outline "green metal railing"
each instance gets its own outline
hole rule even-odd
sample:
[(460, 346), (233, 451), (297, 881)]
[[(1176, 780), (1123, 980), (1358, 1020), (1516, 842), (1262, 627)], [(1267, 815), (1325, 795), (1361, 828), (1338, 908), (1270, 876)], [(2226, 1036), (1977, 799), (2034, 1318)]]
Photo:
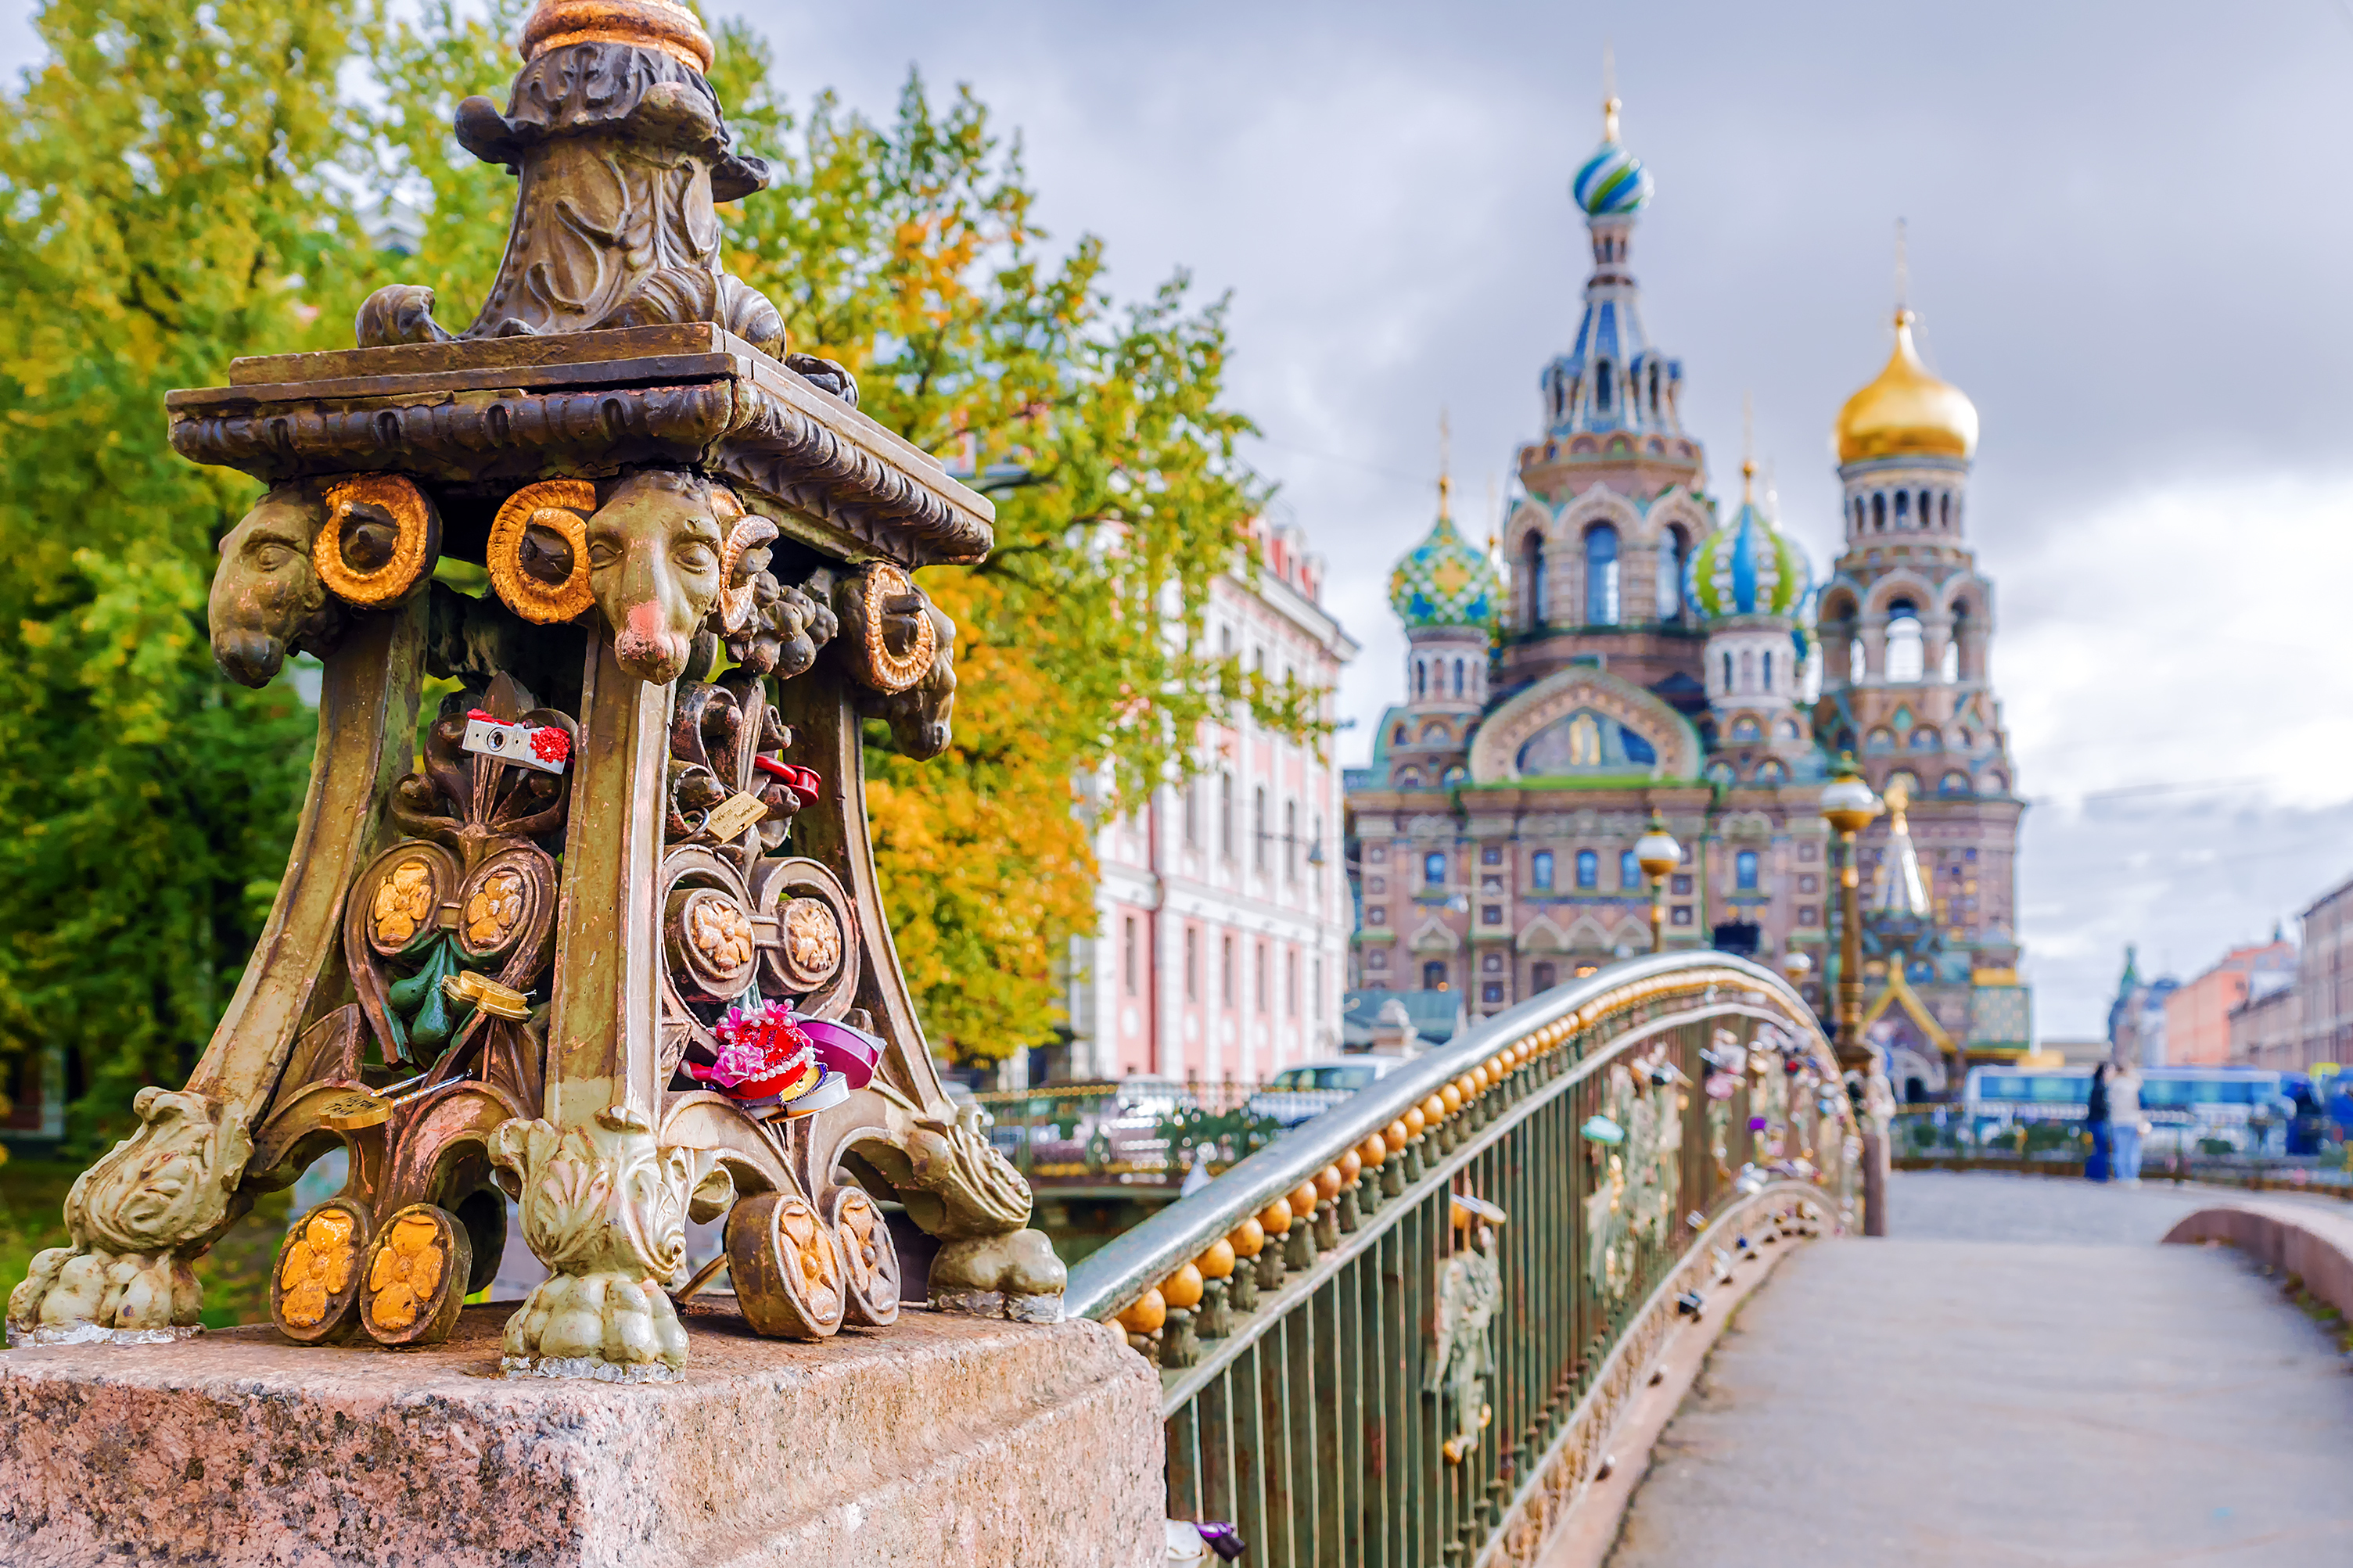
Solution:
[(1603, 1393), (1617, 1397), (1630, 1335), (1675, 1310), (1675, 1286), (1715, 1256), (1727, 1273), (1738, 1226), (1763, 1198), (1807, 1194), (1834, 1212), (1851, 1205), (1853, 1118), (1826, 1046), (1804, 1002), (1768, 969), (1704, 952), (1629, 960), (1528, 1002), (1363, 1090), (1104, 1247), (1072, 1268), (1066, 1302), (1074, 1315), (1120, 1321), (1133, 1344), (1162, 1366), (1169, 1517), (1233, 1521), (1260, 1568), (1338, 1563), (1413, 1568), (1514, 1558), (1540, 1487), (1556, 1486), (1573, 1426)]

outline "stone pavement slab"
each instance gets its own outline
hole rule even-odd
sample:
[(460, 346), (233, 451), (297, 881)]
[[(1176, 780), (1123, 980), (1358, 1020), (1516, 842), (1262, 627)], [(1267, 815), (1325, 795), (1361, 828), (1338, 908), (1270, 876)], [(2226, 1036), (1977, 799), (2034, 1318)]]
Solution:
[[(2353, 1377), (2325, 1334), (2230, 1250), (2154, 1245), (2172, 1218), (2211, 1199), (2207, 1193), (2081, 1188), (2033, 1179), (1954, 1175), (1951, 1192), (1912, 1173), (1897, 1187), (1898, 1238), (1816, 1244), (1788, 1260), (1743, 1310), (1656, 1450), (1612, 1558), (1613, 1568), (1833, 1568), (1847, 1565), (2262, 1568), (2353, 1563)], [(2035, 1242), (1916, 1239), (1919, 1230), (2001, 1228)], [(2087, 1244), (2063, 1237), (2086, 1232), (2120, 1238)]]

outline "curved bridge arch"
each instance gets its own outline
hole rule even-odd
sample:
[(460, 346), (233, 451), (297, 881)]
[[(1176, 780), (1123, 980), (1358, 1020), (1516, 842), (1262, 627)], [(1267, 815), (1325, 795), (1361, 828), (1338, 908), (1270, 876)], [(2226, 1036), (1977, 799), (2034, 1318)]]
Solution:
[(1161, 1366), (1170, 1518), (1234, 1520), (1256, 1558), (1281, 1563), (1530, 1563), (1596, 1475), (1611, 1426), (1685, 1297), (1712, 1288), (1719, 1252), (1753, 1235), (1853, 1224), (1855, 1119), (1827, 1042), (1802, 999), (1772, 971), (1721, 953), (1695, 952), (1630, 959), (1534, 999), (1388, 1076), (1229, 1170), (1074, 1267), (1067, 1298), (1071, 1314), (1116, 1321)]

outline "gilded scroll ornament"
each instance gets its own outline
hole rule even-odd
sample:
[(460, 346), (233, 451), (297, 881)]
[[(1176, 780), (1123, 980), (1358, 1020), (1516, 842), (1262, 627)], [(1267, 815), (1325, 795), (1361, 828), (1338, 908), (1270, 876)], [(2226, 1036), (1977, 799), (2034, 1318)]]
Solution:
[(839, 923), (829, 906), (816, 899), (804, 897), (792, 899), (785, 906), (779, 921), (783, 940), (778, 954), (786, 977), (800, 990), (812, 990), (830, 981), (839, 969), (842, 953), (842, 934)]
[(314, 569), (325, 586), (348, 604), (370, 609), (392, 603), (410, 593), (429, 571), (439, 551), (439, 515), (430, 500), (411, 479), (394, 474), (369, 474), (329, 482), (322, 488), (327, 517), (315, 534), (311, 549)]
[(896, 1247), (885, 1222), (871, 1197), (858, 1187), (836, 1187), (827, 1199), (828, 1217), (842, 1258), (847, 1321), (866, 1327), (883, 1327), (896, 1321), (900, 1305), (900, 1268)]
[(397, 860), (388, 875), (378, 884), (370, 905), (370, 935), (376, 947), (388, 953), (400, 952), (432, 921), (438, 900), (434, 865), (420, 854)]
[(327, 1200), (296, 1220), (281, 1244), (273, 1278), (271, 1303), (273, 1320), (280, 1331), (301, 1343), (321, 1342), (343, 1336), (363, 1278), (363, 1254), (370, 1238), (370, 1222), (365, 1206), (345, 1196)]
[(370, 1244), (360, 1300), (360, 1321), (372, 1339), (388, 1345), (432, 1343), (446, 1340), (460, 1310), (472, 1262), (469, 1234), (448, 1213), (431, 1204), (416, 1204), (392, 1215)]
[(586, 520), (596, 509), (596, 485), (580, 479), (553, 479), (524, 486), (508, 498), (496, 513), (486, 549), (486, 563), (493, 588), (505, 604), (526, 621), (544, 625), (573, 621), (594, 604)]
[(481, 879), (464, 905), (463, 930), (467, 944), (477, 951), (491, 952), (502, 947), (522, 917), (524, 881), (520, 870), (501, 868)]
[(732, 1276), (744, 1317), (756, 1331), (772, 1336), (810, 1340), (831, 1336), (843, 1323), (847, 1304), (843, 1283), (843, 1266), (834, 1234), (807, 1200), (797, 1194), (767, 1193), (744, 1199), (730, 1213), (725, 1235)]

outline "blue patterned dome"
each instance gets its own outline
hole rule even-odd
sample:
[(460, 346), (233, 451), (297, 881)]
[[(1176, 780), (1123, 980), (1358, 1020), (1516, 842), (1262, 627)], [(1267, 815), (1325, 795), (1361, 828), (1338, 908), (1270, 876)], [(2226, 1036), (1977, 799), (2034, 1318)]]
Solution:
[(1709, 536), (1690, 555), (1685, 576), (1685, 598), (1709, 618), (1746, 616), (1795, 616), (1802, 605), (1810, 585), (1810, 568), (1802, 551), (1775, 529), (1751, 500), (1746, 500), (1731, 523)]
[(1648, 204), (1653, 191), (1651, 173), (1619, 142), (1617, 131), (1617, 100), (1610, 99), (1605, 109), (1605, 136), (1601, 144), (1574, 175), (1571, 189), (1574, 201), (1591, 217), (1633, 214)]
[(1394, 566), (1389, 582), (1389, 603), (1409, 631), (1426, 627), (1460, 626), (1483, 627), (1493, 621), (1501, 586), (1499, 575), (1487, 555), (1463, 537), (1443, 510), (1429, 535)]

